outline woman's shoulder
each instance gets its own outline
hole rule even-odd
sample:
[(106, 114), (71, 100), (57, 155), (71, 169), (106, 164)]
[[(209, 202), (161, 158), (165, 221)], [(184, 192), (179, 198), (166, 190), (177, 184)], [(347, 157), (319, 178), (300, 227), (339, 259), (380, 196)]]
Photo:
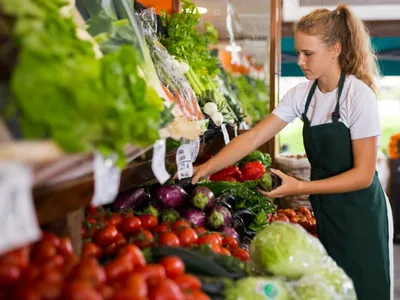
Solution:
[(310, 88), (314, 81), (307, 81), (299, 83), (290, 89), (285, 95), (285, 97), (295, 98), (296, 99), (301, 100), (303, 99), (305, 95), (307, 95)]
[(349, 75), (348, 79), (348, 83), (349, 97), (352, 99), (357, 99), (366, 97), (367, 98), (375, 100), (377, 99), (376, 95), (372, 89), (366, 84), (361, 80), (354, 75)]

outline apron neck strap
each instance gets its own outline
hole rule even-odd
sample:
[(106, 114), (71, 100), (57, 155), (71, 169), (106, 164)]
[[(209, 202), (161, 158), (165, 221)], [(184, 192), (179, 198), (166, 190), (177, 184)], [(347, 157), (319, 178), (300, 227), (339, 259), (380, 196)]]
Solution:
[[(339, 104), (340, 106), (340, 99), (343, 89), (346, 76), (345, 72), (341, 70), (341, 73), (338, 85), (338, 96), (336, 106), (334, 111), (332, 114), (332, 118), (333, 122), (338, 122), (340, 115)], [(303, 120), (307, 119), (306, 115), (313, 96), (315, 92), (318, 82), (316, 79), (309, 92), (306, 103), (304, 113), (301, 115), (303, 116)]]

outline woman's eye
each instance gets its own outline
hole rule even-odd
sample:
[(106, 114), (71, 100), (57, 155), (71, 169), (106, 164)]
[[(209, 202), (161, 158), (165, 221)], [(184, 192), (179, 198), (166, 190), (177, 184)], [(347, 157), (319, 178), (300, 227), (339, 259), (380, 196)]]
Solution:
[(303, 53), (307, 56), (311, 56), (313, 54), (309, 52), (308, 52)]

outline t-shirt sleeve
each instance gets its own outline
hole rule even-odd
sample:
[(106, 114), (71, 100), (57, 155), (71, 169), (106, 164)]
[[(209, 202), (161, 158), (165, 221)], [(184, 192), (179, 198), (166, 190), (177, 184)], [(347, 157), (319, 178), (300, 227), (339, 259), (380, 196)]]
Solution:
[(381, 129), (380, 118), (378, 108), (378, 102), (376, 97), (372, 90), (368, 88), (357, 93), (352, 100), (351, 105), (351, 109), (349, 117), (349, 126), (352, 140), (370, 137), (377, 136), (381, 135)]
[(289, 123), (293, 121), (297, 116), (295, 112), (296, 103), (295, 94), (295, 88), (293, 88), (288, 91), (280, 101), (277, 107), (271, 112), (275, 115), (284, 121)]

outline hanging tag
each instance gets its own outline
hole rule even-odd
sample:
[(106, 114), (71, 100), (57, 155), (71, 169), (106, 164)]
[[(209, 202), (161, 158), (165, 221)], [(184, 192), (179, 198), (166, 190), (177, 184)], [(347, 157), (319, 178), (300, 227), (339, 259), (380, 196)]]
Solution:
[(167, 171), (165, 165), (166, 144), (165, 139), (161, 139), (163, 140), (157, 140), (154, 145), (153, 148), (152, 169), (153, 172), (160, 184), (164, 184), (170, 178), (170, 174)]
[(180, 180), (185, 178), (189, 178), (193, 176), (192, 152), (192, 148), (191, 144), (184, 144), (179, 147), (176, 154), (176, 160), (178, 171), (178, 179)]
[(236, 124), (234, 126), (234, 136), (237, 137), (238, 135), (238, 128)]
[(121, 171), (119, 168), (115, 167), (115, 163), (117, 158), (115, 154), (107, 158), (98, 152), (96, 152), (94, 158), (94, 195), (91, 204), (94, 206), (99, 206), (108, 204), (113, 202), (118, 194), (120, 181)]
[(192, 162), (195, 162), (198, 156), (200, 148), (200, 138), (195, 139), (197, 140), (191, 142), (192, 149), (191, 150), (191, 158)]
[(40, 239), (41, 233), (38, 223), (32, 197), (32, 175), (30, 170), (25, 166), (21, 164), (8, 162), (0, 164), (0, 219), (2, 223), (0, 227), (0, 254), (36, 241)]
[(248, 124), (244, 121), (242, 121), (239, 125), (239, 129), (241, 130), (245, 130), (249, 129), (249, 128)]
[(226, 125), (224, 122), (222, 125), (221, 123), (221, 127), (225, 143), (226, 146), (230, 141), (230, 138), (227, 130)]

